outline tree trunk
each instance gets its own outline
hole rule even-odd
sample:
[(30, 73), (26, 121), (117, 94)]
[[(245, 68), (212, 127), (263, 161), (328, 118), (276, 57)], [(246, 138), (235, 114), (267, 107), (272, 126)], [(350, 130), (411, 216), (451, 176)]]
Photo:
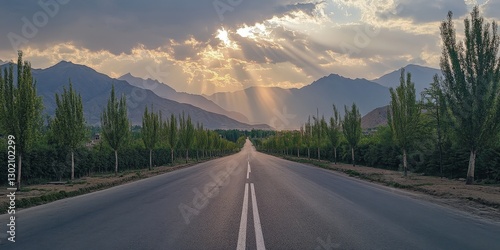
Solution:
[(442, 144), (443, 143), (439, 142), (439, 160), (440, 172), (440, 176), (441, 178), (445, 177), (443, 175), (443, 159)]
[(188, 163), (189, 155), (189, 149), (186, 149), (186, 163)]
[(337, 164), (337, 151), (335, 147), (334, 148), (334, 164)]
[(153, 169), (152, 168), (152, 151), (150, 148), (149, 153), (149, 164), (150, 162), (149, 166), (149, 170)]
[(320, 160), (320, 149), (318, 146), (317, 150), (318, 156), (318, 160)]
[(473, 184), (474, 180), (475, 164), (476, 152), (475, 150), (471, 150), (470, 158), (469, 163), (467, 175), (466, 184), (468, 185)]
[(171, 149), (171, 163), (173, 166), (174, 158), (174, 151), (172, 147)]
[(118, 159), (117, 150), (115, 150), (115, 175), (117, 175), (118, 171)]
[(352, 162), (353, 166), (355, 166), (355, 160), (354, 151), (354, 147), (351, 147)]
[(440, 173), (440, 177), (443, 178), (443, 173), (442, 156), (442, 140), (441, 135), (440, 118), (439, 108), (441, 108), (438, 105), (437, 112), (437, 131), (438, 137), (439, 155), (439, 161)]
[(404, 175), (406, 178), (407, 174), (407, 168), (408, 170), (407, 161), (407, 156), (406, 149), (404, 149), (403, 152), (403, 161)]
[(300, 158), (300, 150), (301, 149), (297, 148), (297, 157)]
[(22, 154), (19, 154), (18, 161), (18, 168), (17, 185), (17, 191), (21, 191), (21, 174), (22, 158)]
[(71, 180), (74, 180), (74, 152), (72, 149), (71, 154)]
[(310, 148), (308, 148), (308, 160), (310, 157)]

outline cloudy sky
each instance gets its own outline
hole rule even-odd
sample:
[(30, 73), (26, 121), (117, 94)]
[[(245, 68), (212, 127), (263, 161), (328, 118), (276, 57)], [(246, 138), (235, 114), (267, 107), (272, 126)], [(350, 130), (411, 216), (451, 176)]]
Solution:
[(141, 1), (121, 0), (31, 0), (3, 2), (0, 11), (0, 60), (16, 60), (16, 49), (22, 49), (34, 68), (46, 68), (62, 60), (86, 65), (115, 78), (129, 72), (136, 76), (160, 80), (179, 91), (208, 94), (220, 91), (232, 91), (255, 85), (289, 87), (300, 87), (332, 72), (351, 78), (361, 77), (371, 79), (411, 63), (434, 67), (438, 67), (440, 51), (439, 23), (444, 20), (449, 10), (453, 11), (460, 34), (462, 21), (475, 4), (480, 6), (484, 15), (489, 18), (500, 19), (500, 0), (298, 0), (191, 0), (187, 1), (171, 0), (145, 0)]

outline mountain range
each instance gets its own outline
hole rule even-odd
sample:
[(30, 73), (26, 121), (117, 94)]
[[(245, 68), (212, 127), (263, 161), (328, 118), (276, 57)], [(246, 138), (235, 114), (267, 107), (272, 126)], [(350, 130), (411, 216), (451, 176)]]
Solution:
[(371, 111), (367, 114), (362, 117), (361, 123), (361, 127), (364, 129), (377, 128), (375, 127), (383, 126), (388, 124), (388, 111), (389, 105), (381, 107), (375, 109)]
[[(389, 88), (399, 86), (400, 68), (372, 81), (358, 78), (352, 79), (333, 74), (319, 79), (299, 89), (284, 89), (273, 87), (251, 87), (244, 90), (229, 93), (225, 92), (212, 94), (207, 97), (226, 110), (239, 112), (244, 114), (253, 122), (266, 123), (273, 127), (287, 129), (296, 129), (305, 123), (310, 117), (318, 115), (327, 117), (331, 117), (333, 113), (332, 103), (336, 105), (342, 115), (344, 112), (344, 105), (350, 108), (353, 102), (357, 105), (362, 115), (366, 115), (374, 109), (388, 105), (390, 101)], [(412, 80), (415, 84), (417, 93), (423, 91), (432, 81), (433, 75), (440, 74), (440, 70), (411, 64), (403, 68), (412, 74)], [(369, 126), (370, 122), (363, 124)]]
[(126, 81), (111, 78), (88, 67), (83, 65), (74, 64), (70, 62), (62, 61), (51, 67), (44, 69), (32, 69), (33, 76), (36, 80), (38, 94), (42, 96), (46, 113), (51, 116), (55, 113), (55, 93), (63, 93), (63, 86), (68, 86), (69, 81), (71, 81), (74, 89), (82, 96), (84, 111), (84, 115), (89, 125), (100, 125), (100, 114), (106, 105), (109, 98), (112, 87), (114, 84), (117, 96), (125, 96), (127, 100), (128, 112), (129, 119), (133, 125), (140, 125), (142, 122), (142, 115), (146, 106), (153, 107), (155, 111), (161, 111), (165, 117), (171, 114), (177, 115), (183, 113), (191, 115), (193, 122), (198, 122), (203, 123), (206, 128), (213, 129), (240, 129), (249, 130), (253, 128), (260, 129), (272, 129), (267, 125), (251, 125), (234, 120), (224, 115), (207, 111), (189, 104), (181, 103), (160, 97), (152, 91), (136, 87), (130, 84)]
[[(426, 88), (433, 82), (433, 76), (437, 74), (438, 76), (442, 76), (441, 70), (428, 67), (411, 64), (404, 67), (406, 76), (406, 73), (411, 73), (411, 80), (415, 85), (416, 94), (418, 99), (420, 97), (420, 93)], [(379, 78), (371, 80), (385, 87), (391, 87), (395, 88), (395, 87), (399, 86), (401, 73), (400, 69), (399, 69), (392, 72), (382, 76)]]
[[(53, 115), (55, 111), (55, 100), (54, 93), (62, 93), (63, 86), (67, 86), (70, 79), (75, 90), (81, 94), (84, 106), (84, 114), (89, 125), (100, 125), (100, 115), (108, 100), (112, 85), (114, 85), (118, 95), (126, 95), (130, 119), (133, 125), (141, 125), (143, 111), (145, 106), (153, 106), (155, 110), (160, 110), (164, 116), (177, 115), (183, 112), (192, 116), (194, 122), (202, 122), (207, 128), (216, 129), (296, 129), (305, 123), (310, 117), (318, 115), (327, 118), (332, 115), (332, 104), (335, 104), (343, 115), (345, 105), (350, 108), (353, 102), (359, 107), (361, 114), (365, 115), (377, 108), (386, 106), (390, 103), (389, 88), (399, 85), (400, 69), (396, 70), (371, 81), (359, 78), (351, 79), (335, 74), (323, 77), (301, 88), (285, 89), (277, 87), (266, 87), (256, 86), (233, 92), (221, 92), (207, 96), (178, 92), (166, 84), (150, 79), (143, 79), (126, 74), (117, 79), (112, 78), (86, 66), (63, 61), (53, 66), (45, 69), (33, 69), (33, 75), (37, 82), (38, 93), (44, 98), (45, 112), (49, 115)], [(415, 84), (418, 93), (429, 85), (434, 74), (440, 74), (440, 70), (416, 65), (405, 66), (406, 72), (412, 72), (412, 80)], [(382, 118), (373, 118), (384, 111), (380, 109), (378, 113), (364, 119), (363, 127), (367, 128), (379, 123), (383, 124)], [(366, 120), (376, 120), (376, 122), (366, 122)]]
[(330, 117), (333, 112), (333, 103), (343, 111), (345, 105), (350, 105), (354, 102), (357, 104), (361, 112), (365, 114), (370, 111), (375, 107), (386, 105), (389, 99), (389, 92), (387, 88), (376, 83), (363, 79), (350, 79), (335, 74), (331, 74), (316, 81), (311, 84), (299, 89), (289, 89), (258, 87), (251, 87), (244, 90), (228, 93), (217, 93), (207, 97), (225, 109), (246, 114), (250, 120), (259, 123), (266, 123), (275, 128), (288, 129), (295, 129), (301, 126), (312, 115), (316, 116), (317, 112), (321, 116)]
[(160, 82), (156, 80), (149, 79), (144, 79), (132, 76), (130, 73), (128, 73), (117, 79), (126, 81), (130, 84), (136, 87), (144, 89), (148, 89), (152, 91), (160, 97), (181, 103), (186, 103), (203, 109), (207, 111), (215, 113), (224, 115), (238, 121), (245, 123), (249, 123), (248, 118), (244, 115), (240, 113), (236, 112), (230, 112), (222, 108), (210, 100), (201, 95), (198, 95), (181, 92), (178, 92), (174, 89), (166, 84)]

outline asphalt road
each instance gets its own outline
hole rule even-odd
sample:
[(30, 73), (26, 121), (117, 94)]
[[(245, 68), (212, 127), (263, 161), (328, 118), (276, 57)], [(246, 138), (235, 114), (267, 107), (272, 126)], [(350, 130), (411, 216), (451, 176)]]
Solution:
[(169, 173), (82, 196), (67, 199), (28, 209), (17, 211), (15, 244), (8, 242), (6, 238), (8, 215), (1, 215), (0, 249), (217, 249), (460, 249), (500, 249), (500, 225), (477, 219), (461, 212), (407, 196), (402, 192), (339, 175), (333, 172), (288, 161), (256, 152), (248, 141), (240, 153)]

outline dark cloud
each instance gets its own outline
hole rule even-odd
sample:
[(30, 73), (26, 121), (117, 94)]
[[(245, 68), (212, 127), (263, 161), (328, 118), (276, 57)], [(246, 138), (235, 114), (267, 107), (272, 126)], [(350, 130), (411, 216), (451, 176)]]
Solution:
[[(219, 0), (188, 1), (160, 0), (129, 1), (107, 0), (88, 0), (84, 1), (70, 0), (42, 0), (42, 2), (58, 3), (57, 1), (69, 3), (62, 5), (58, 5), (58, 10), (52, 17), (35, 1), (10, 1), (3, 3), (0, 12), (0, 50), (11, 49), (11, 43), (6, 34), (13, 33), (26, 38), (23, 34), (22, 29), (26, 22), (22, 18), (33, 24), (33, 18), (39, 15), (49, 16), (47, 23), (39, 27), (35, 25), (36, 33), (32, 38), (30, 33), (27, 38), (28, 45), (41, 48), (63, 42), (71, 42), (94, 51), (99, 50), (107, 50), (115, 54), (126, 52), (138, 44), (143, 44), (148, 48), (157, 48), (163, 46), (171, 39), (181, 41), (193, 37), (199, 41), (208, 41), (220, 26), (235, 27), (244, 23), (252, 24), (266, 19), (276, 15), (282, 15), (288, 11), (299, 10), (310, 13), (313, 4), (298, 4), (299, 1), (285, 0), (243, 0), (239, 1)], [(231, 9), (216, 9), (213, 3), (221, 3)], [(229, 3), (238, 3), (233, 6)]]
[(182, 61), (187, 59), (196, 60), (200, 58), (200, 52), (206, 47), (208, 43), (204, 43), (200, 42), (195, 44), (189, 43), (175, 44), (170, 46), (170, 49), (175, 59), (178, 60)]
[(448, 0), (401, 0), (396, 3), (395, 8), (384, 12), (378, 12), (377, 16), (383, 20), (397, 18), (409, 18), (415, 23), (424, 23), (445, 20), (448, 11), (452, 11), (455, 16), (461, 16), (467, 13), (467, 6), (464, 1)]
[(320, 1), (322, 2), (310, 3), (299, 3), (282, 6), (277, 7), (275, 13), (277, 15), (294, 15), (291, 13), (298, 12), (302, 12), (310, 16), (313, 16), (313, 12), (314, 12), (318, 5), (324, 3), (324, 1)]
[[(420, 49), (427, 46), (434, 47), (438, 44), (439, 37), (435, 35), (425, 34), (415, 34), (402, 30), (386, 28), (380, 28), (377, 33), (366, 32), (366, 30), (371, 30), (370, 26), (361, 24), (354, 24), (338, 27), (334, 33), (337, 34), (331, 45), (332, 51), (341, 54), (347, 54), (352, 58), (359, 58), (388, 57), (409, 54), (420, 54)], [(436, 32), (439, 32), (439, 26), (435, 26)]]
[(484, 14), (486, 17), (491, 18), (496, 18), (497, 20), (497, 22), (500, 18), (500, 0), (490, 0), (483, 6)]

